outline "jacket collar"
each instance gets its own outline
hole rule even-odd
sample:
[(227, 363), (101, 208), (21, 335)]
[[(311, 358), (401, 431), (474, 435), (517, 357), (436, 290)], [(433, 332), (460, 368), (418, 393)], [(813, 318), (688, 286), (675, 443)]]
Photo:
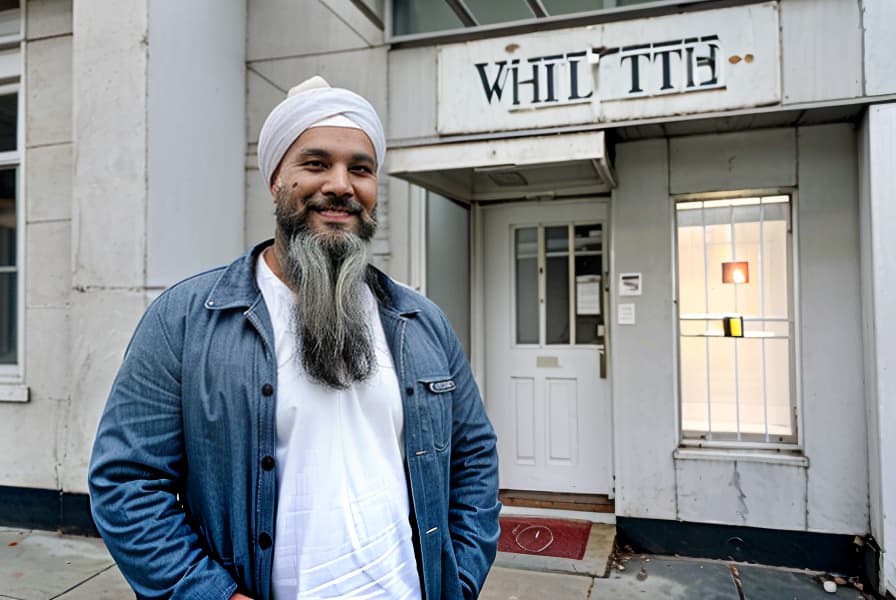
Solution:
[(256, 282), (255, 267), (258, 256), (267, 247), (273, 244), (273, 239), (269, 239), (253, 247), (246, 253), (227, 266), (213, 286), (205, 302), (205, 307), (211, 310), (221, 310), (239, 307), (249, 307), (259, 299), (260, 291)]
[[(273, 239), (269, 239), (256, 245), (225, 268), (211, 290), (205, 302), (205, 307), (211, 310), (220, 310), (241, 307), (250, 307), (259, 300), (260, 291), (256, 283), (255, 270), (258, 257), (263, 250), (273, 244)], [(421, 311), (417, 293), (403, 285), (397, 283), (379, 269), (372, 265), (368, 267), (367, 281), (383, 310), (401, 317), (412, 317)]]
[(412, 317), (421, 311), (418, 293), (403, 285), (396, 282), (376, 267), (369, 265), (367, 275), (367, 282), (377, 299), (382, 311), (402, 317)]

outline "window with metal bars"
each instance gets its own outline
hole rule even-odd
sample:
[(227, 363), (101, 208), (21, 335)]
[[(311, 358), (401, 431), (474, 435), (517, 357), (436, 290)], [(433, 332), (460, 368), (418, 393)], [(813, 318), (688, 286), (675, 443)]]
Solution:
[(684, 444), (794, 445), (797, 441), (793, 310), (791, 200), (787, 194), (680, 201), (675, 204), (676, 220), (679, 378), (682, 439)]

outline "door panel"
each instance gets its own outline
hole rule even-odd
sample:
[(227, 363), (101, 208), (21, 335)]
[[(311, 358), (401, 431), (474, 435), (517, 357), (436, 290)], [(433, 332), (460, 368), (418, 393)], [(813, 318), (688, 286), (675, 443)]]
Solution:
[(546, 378), (547, 428), (549, 436), (548, 450), (548, 460), (549, 464), (569, 466), (573, 464), (578, 455), (577, 432), (577, 381), (573, 379), (556, 379)]
[(535, 465), (535, 413), (534, 378), (512, 378), (514, 394), (513, 402), (514, 406), (516, 439), (516, 461), (521, 464)]
[(486, 304), (486, 401), (498, 434), (502, 488), (577, 493), (612, 493), (609, 382), (601, 376), (601, 347), (605, 342), (603, 320), (607, 308), (603, 282), (606, 268), (606, 204), (593, 199), (575, 201), (533, 202), (484, 208)]

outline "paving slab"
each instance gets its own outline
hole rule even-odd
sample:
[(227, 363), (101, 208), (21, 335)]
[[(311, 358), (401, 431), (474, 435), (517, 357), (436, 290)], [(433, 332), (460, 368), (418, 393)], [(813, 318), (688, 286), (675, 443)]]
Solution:
[[(607, 577), (596, 577), (583, 571), (589, 568), (595, 572), (601, 572), (600, 567), (582, 567), (583, 561), (568, 561), (579, 565), (541, 563), (545, 568), (538, 569), (537, 561), (524, 562), (530, 568), (518, 569), (496, 564), (489, 574), (481, 595), (482, 600), (630, 600), (634, 599), (693, 600), (823, 600), (829, 598), (871, 599), (850, 586), (840, 586), (835, 594), (824, 592), (817, 574), (812, 572), (730, 562), (635, 554), (621, 558), (622, 571), (612, 567)], [(0, 528), (0, 600), (131, 600), (134, 595), (112, 560), (100, 539), (61, 535), (57, 533)], [(603, 560), (605, 570), (614, 533), (597, 528), (589, 542), (586, 557), (593, 561)], [(741, 583), (743, 597), (738, 591), (732, 567)], [(545, 561), (546, 557), (526, 557)], [(526, 555), (511, 555), (510, 560)], [(557, 568), (570, 570), (555, 573)]]
[(591, 528), (584, 556), (581, 560), (504, 552), (498, 552), (495, 561), (495, 566), (505, 568), (600, 577), (606, 576), (610, 559), (614, 549), (616, 527), (610, 524), (594, 523)]
[(826, 592), (816, 573), (812, 572), (737, 564), (736, 567), (743, 586), (745, 600), (763, 600), (769, 598), (780, 598), (788, 600), (828, 600), (834, 598), (864, 599), (873, 597), (864, 594), (850, 585), (838, 586), (836, 592)]
[(115, 565), (101, 539), (72, 536), (64, 536), (58, 533), (0, 528), (0, 595), (23, 600), (45, 600), (56, 597)]
[(526, 570), (509, 569), (502, 567), (493, 567), (487, 578), (480, 595), (480, 600), (537, 600), (556, 599), (571, 600), (588, 599), (594, 578), (589, 576), (539, 572)]
[(135, 594), (117, 568), (112, 566), (68, 592), (53, 600), (122, 600), (135, 598)]
[[(696, 598), (703, 600), (740, 600), (740, 596), (727, 564), (719, 562), (699, 561), (695, 560), (636, 555), (631, 559), (622, 563), (623, 571), (612, 568), (608, 579), (595, 579), (591, 598), (602, 600), (634, 598), (680, 600), (692, 600)], [(780, 596), (769, 596), (777, 600)]]

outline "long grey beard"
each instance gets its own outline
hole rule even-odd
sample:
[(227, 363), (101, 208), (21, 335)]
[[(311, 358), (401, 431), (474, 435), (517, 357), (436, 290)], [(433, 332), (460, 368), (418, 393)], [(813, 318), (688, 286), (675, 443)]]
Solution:
[(337, 237), (303, 229), (293, 233), (288, 239), (285, 256), (279, 257), (285, 275), (296, 292), (297, 300), (293, 312), (294, 327), (300, 344), (300, 361), (306, 372), (313, 380), (335, 389), (346, 389), (356, 382), (365, 381), (376, 367), (372, 336), (364, 308), (366, 267), (368, 263), (368, 243), (356, 234), (345, 231)]

